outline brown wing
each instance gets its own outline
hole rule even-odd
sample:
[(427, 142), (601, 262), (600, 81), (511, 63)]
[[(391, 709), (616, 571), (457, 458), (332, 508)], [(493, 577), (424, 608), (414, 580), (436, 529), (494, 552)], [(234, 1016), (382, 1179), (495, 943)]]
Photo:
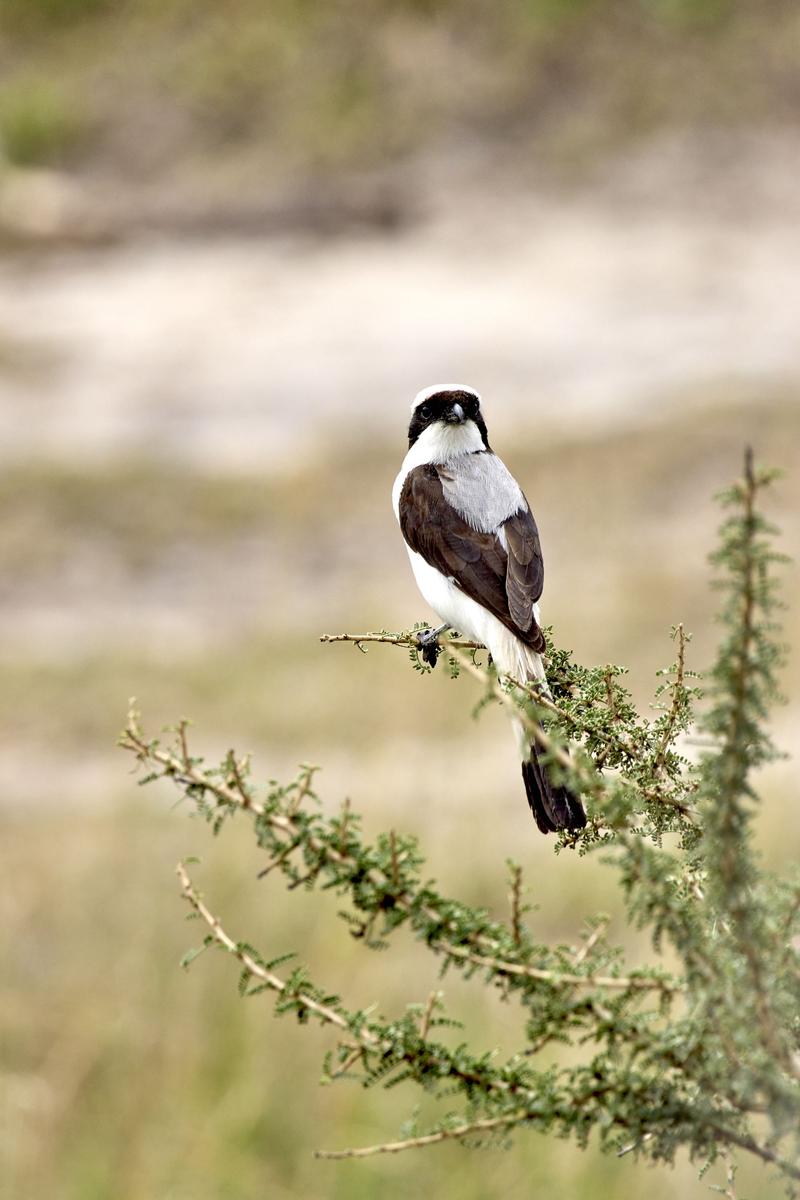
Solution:
[(445, 499), (440, 479), (434, 465), (422, 465), (411, 470), (404, 481), (399, 507), (401, 529), (407, 544), (431, 565), (453, 580), (462, 591), (491, 612), (512, 632), (528, 645), (540, 652), (544, 650), (544, 637), (533, 615), (533, 604), (541, 595), (543, 583), (543, 565), (537, 528), (529, 509), (518, 511), (502, 525), (508, 548), (507, 552), (496, 534), (475, 531)]

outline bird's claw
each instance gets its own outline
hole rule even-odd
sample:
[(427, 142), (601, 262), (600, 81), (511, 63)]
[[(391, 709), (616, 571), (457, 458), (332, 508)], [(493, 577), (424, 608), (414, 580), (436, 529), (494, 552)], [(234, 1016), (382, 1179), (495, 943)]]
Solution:
[(438, 639), (438, 637), (440, 631), (430, 628), (417, 631), (416, 636), (417, 647), (424, 662), (432, 668), (435, 668), (441, 649)]

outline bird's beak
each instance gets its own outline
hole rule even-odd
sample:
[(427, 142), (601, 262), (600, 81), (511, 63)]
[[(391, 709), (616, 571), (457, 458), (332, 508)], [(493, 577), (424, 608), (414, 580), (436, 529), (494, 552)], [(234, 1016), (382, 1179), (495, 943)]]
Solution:
[(448, 409), (446, 418), (449, 423), (463, 423), (465, 419), (465, 415), (462, 407), (459, 403), (455, 403)]

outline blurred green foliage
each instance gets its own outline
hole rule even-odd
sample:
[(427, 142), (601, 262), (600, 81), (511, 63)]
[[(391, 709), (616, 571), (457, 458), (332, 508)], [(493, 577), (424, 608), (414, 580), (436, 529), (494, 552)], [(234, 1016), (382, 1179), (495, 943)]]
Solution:
[(642, 0), (642, 7), (656, 19), (673, 25), (699, 29), (719, 27), (724, 21), (733, 17), (737, 9), (736, 0), (661, 0)]
[(0, 149), (9, 162), (18, 166), (37, 166), (62, 161), (78, 144), (84, 131), (81, 120), (63, 91), (56, 85), (46, 80), (33, 78), (20, 81), (0, 90)]
[(109, 11), (114, 7), (119, 7), (119, 0), (0, 0), (0, 20), (9, 29), (25, 32), (69, 25), (81, 22)]
[(738, 0), (503, 0), (489, 7), (474, 0), (338, 0), (330, 5), (240, 0), (221, 6), (211, 0), (138, 0), (0, 0), (2, 99), (24, 85), (28, 90), (27, 112), (20, 100), (8, 139), (15, 162), (37, 162), (74, 149), (74, 115), (45, 91), (56, 79), (82, 115), (86, 150), (120, 175), (196, 169), (198, 156), (226, 153), (273, 183), (295, 178), (295, 173), (377, 164), (442, 141), (497, 135), (524, 146), (542, 162), (590, 156), (594, 148), (664, 125), (789, 117), (798, 56), (792, 4), (778, 0), (761, 14)]

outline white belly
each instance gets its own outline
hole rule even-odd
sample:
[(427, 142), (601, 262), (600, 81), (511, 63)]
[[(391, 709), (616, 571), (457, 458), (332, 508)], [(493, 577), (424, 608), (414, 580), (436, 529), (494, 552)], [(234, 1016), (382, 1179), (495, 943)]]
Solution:
[[(489, 611), (468, 596), (414, 551), (406, 546), (417, 585), (424, 599), (442, 621), (468, 639), (480, 642), (488, 648), (499, 672), (510, 675), (517, 679), (545, 678), (540, 656), (528, 647)], [(533, 608), (538, 622), (538, 604)]]
[(406, 546), (417, 585), (423, 597), (442, 622), (446, 623), (469, 639), (478, 640), (488, 645), (486, 638), (489, 623), (500, 624), (496, 619), (414, 551)]

